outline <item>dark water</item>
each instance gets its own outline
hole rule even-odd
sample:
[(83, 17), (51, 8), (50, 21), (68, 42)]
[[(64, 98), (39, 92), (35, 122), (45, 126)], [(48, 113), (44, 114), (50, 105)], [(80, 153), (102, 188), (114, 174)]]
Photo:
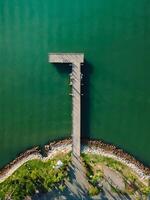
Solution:
[(84, 89), (85, 93), (84, 99), (83, 130), (85, 136), (92, 138), (102, 139), (107, 142), (115, 144), (137, 157), (140, 160), (150, 166), (150, 57), (150, 0), (78, 0), (29, 0), (0, 0), (0, 165), (1, 167), (14, 158), (20, 152), (35, 145), (42, 145), (51, 140), (70, 136), (71, 128), (71, 99), (69, 96), (68, 73), (48, 63), (48, 52), (85, 52), (86, 62), (84, 72), (86, 72), (85, 83), (87, 84)]

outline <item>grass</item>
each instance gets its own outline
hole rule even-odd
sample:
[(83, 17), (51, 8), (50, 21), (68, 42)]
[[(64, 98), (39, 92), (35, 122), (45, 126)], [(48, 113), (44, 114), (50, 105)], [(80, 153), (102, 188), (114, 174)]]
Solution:
[[(43, 162), (39, 160), (35, 160), (29, 161), (22, 166), (11, 176), (6, 180), (2, 183), (0, 185), (0, 198), (1, 200), (11, 198), (9, 199), (17, 200), (21, 200), (25, 198), (27, 196), (31, 196), (37, 192), (47, 192), (55, 188), (62, 190), (64, 189), (64, 183), (63, 185), (64, 179), (68, 177), (67, 167), (70, 161), (71, 156), (69, 155), (62, 155), (62, 154), (46, 162)], [(61, 168), (57, 169), (55, 167), (58, 160), (60, 160), (63, 162), (63, 166)]]

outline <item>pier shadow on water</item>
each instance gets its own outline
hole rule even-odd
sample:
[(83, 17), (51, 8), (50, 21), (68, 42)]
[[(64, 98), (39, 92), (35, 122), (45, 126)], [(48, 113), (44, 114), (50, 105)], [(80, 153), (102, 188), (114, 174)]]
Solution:
[(84, 140), (88, 138), (90, 138), (91, 132), (90, 134), (91, 114), (91, 103), (90, 86), (91, 84), (90, 79), (91, 75), (93, 72), (93, 68), (91, 64), (91, 63), (86, 60), (85, 60), (83, 65), (81, 69), (82, 74), (83, 74), (82, 84), (84, 84), (81, 87), (81, 92), (83, 95), (81, 97), (81, 129), (81, 136), (82, 140)]
[(53, 64), (56, 68), (59, 73), (62, 74), (68, 74), (69, 75), (71, 73), (72, 69), (71, 65), (67, 63), (53, 63)]

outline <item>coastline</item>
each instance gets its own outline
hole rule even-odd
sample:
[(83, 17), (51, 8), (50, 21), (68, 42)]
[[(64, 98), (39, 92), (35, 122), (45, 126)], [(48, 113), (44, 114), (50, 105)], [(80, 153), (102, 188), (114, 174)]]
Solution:
[[(150, 168), (147, 167), (137, 160), (132, 156), (125, 152), (121, 149), (118, 148), (113, 145), (107, 144), (101, 141), (93, 140), (85, 140), (87, 141), (83, 141), (83, 144), (81, 148), (81, 153), (88, 153), (95, 154), (111, 158), (118, 161), (127, 166), (138, 176), (142, 183), (147, 185), (147, 183), (150, 179)], [(44, 155), (41, 154), (41, 151), (39, 147), (35, 147), (29, 150), (28, 150), (21, 154), (14, 160), (8, 164), (3, 168), (0, 171), (0, 183), (4, 181), (10, 176), (20, 167), (25, 163), (30, 160), (32, 160), (36, 159), (41, 160), (45, 162), (50, 159), (51, 159), (56, 155), (60, 153), (66, 153), (64, 154), (71, 152), (72, 148), (72, 140), (70, 139), (65, 139), (63, 140), (51, 142), (48, 144), (44, 146)]]
[(135, 175), (137, 175), (139, 179), (143, 184), (147, 185), (149, 180), (150, 180), (150, 168), (145, 166), (141, 162), (137, 160), (131, 155), (127, 153), (113, 145), (104, 143), (105, 142), (93, 140), (94, 141), (90, 140), (89, 141), (85, 141), (85, 144), (83, 144), (82, 151), (84, 153), (88, 153), (100, 155), (106, 157), (111, 158), (115, 160), (120, 162), (131, 169)]

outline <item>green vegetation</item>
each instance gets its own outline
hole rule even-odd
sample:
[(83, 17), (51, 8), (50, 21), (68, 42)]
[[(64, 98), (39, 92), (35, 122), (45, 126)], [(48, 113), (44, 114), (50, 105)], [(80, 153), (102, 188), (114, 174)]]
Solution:
[[(59, 189), (57, 190), (63, 191), (65, 188), (64, 180), (67, 179), (69, 180), (68, 171), (68, 165), (71, 159), (71, 154), (63, 155), (65, 154), (59, 154), (54, 158), (46, 162), (43, 162), (39, 160), (35, 160), (29, 161), (22, 166), (11, 176), (7, 180), (0, 184), (0, 200), (10, 199), (15, 200), (21, 200), (28, 196), (30, 197), (36, 193), (42, 193), (50, 191), (54, 189)], [(85, 165), (87, 169), (87, 176), (91, 186), (89, 191), (89, 195), (92, 196), (99, 194), (103, 189), (103, 182), (107, 182), (110, 186), (113, 192), (127, 194), (135, 199), (141, 198), (146, 200), (147, 195), (150, 194), (150, 187), (146, 187), (131, 170), (126, 166), (118, 161), (114, 160), (111, 158), (107, 158), (102, 156), (90, 154), (83, 154), (82, 156)], [(106, 169), (106, 166), (112, 169), (121, 176), (125, 184), (125, 189), (121, 191), (119, 188), (108, 181), (104, 171), (104, 166)], [(58, 167), (58, 163), (60, 164)]]
[(90, 186), (92, 187), (89, 189), (89, 196), (94, 196), (99, 194), (100, 190), (96, 187), (92, 186), (94, 187)]
[(105, 165), (113, 169), (118, 171), (122, 171), (122, 170), (127, 167), (121, 163), (120, 162), (115, 160), (111, 158), (106, 157), (94, 154), (82, 154), (82, 158), (83, 157), (85, 163), (91, 166), (93, 166), (93, 165), (98, 163), (101, 164)]
[[(31, 196), (37, 192), (47, 192), (53, 189), (59, 188), (57, 189), (63, 190), (64, 188), (64, 179), (68, 177), (67, 167), (70, 161), (71, 156), (70, 155), (62, 155), (62, 154), (46, 162), (43, 162), (39, 160), (35, 160), (29, 161), (22, 166), (11, 176), (5, 181), (4, 182), (0, 184), (0, 198), (1, 200), (6, 199), (21, 200), (25, 198), (27, 196)], [(57, 162), (59, 160), (61, 160), (63, 164), (60, 168), (56, 168)]]
[[(142, 198), (145, 199), (146, 199), (147, 195), (150, 194), (150, 187), (144, 185), (139, 179), (133, 172), (130, 168), (120, 162), (113, 159), (98, 155), (94, 154), (82, 154), (83, 160), (87, 169), (87, 176), (89, 180), (90, 183), (95, 187), (97, 187), (101, 181), (102, 180), (108, 181), (104, 175), (103, 170), (103, 166), (106, 166), (114, 170), (121, 175), (125, 183), (125, 191), (120, 191), (123, 193), (125, 193), (129, 195), (133, 195), (136, 193), (138, 199), (138, 195), (141, 196), (142, 194)], [(113, 190), (114, 191), (118, 192), (118, 189), (111, 185), (110, 185)]]

